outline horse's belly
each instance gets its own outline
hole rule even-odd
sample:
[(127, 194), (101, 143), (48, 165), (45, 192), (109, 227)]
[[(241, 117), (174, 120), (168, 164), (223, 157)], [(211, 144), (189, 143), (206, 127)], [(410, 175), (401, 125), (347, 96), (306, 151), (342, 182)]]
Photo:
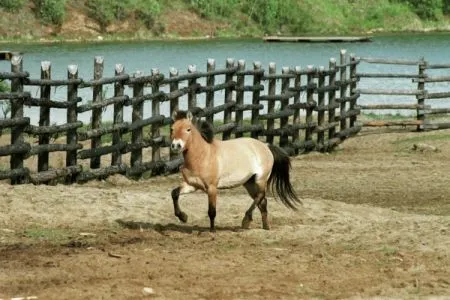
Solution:
[(221, 176), (218, 182), (218, 188), (220, 189), (224, 189), (236, 187), (241, 185), (248, 181), (254, 174), (254, 172), (234, 172), (229, 173), (226, 173)]

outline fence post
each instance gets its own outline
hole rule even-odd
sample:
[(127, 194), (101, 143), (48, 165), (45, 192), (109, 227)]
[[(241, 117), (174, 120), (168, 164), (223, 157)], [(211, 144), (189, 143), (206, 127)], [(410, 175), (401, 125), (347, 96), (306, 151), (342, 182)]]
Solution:
[[(206, 93), (206, 103), (205, 107), (209, 109), (213, 108), (214, 106), (214, 92), (213, 88), (215, 84), (215, 76), (213, 75), (208, 75), (206, 80), (206, 84), (209, 89)], [(215, 61), (214, 59), (208, 59), (207, 62), (207, 72), (212, 72), (214, 71), (216, 66)], [(213, 124), (214, 118), (214, 114), (209, 114), (211, 115), (206, 116), (206, 121), (211, 124)]]
[[(74, 123), (78, 121), (77, 111), (78, 95), (78, 84), (69, 84), (67, 88), (67, 99), (71, 104), (67, 110), (67, 123)], [(75, 166), (77, 165), (77, 149), (73, 150), (67, 151), (66, 156), (66, 167)], [(77, 129), (71, 129), (67, 131), (66, 141), (68, 145), (76, 145), (78, 141), (77, 140)], [(67, 76), (69, 80), (78, 79), (78, 65), (68, 65), (68, 71)], [(76, 182), (76, 174), (71, 174), (66, 177), (65, 184), (70, 184)]]
[(314, 69), (312, 65), (308, 65), (307, 68), (307, 99), (306, 119), (305, 142), (305, 146), (308, 147), (308, 141), (309, 143), (312, 139), (312, 126), (313, 120), (312, 115), (313, 117), (314, 101), (314, 92), (315, 88), (314, 81)]
[[(329, 83), (330, 89), (328, 95), (329, 110), (328, 111), (328, 121), (330, 124), (335, 122), (335, 109), (334, 107), (336, 103), (336, 92), (334, 88), (333, 87), (335, 86), (336, 82), (336, 62), (335, 58), (331, 58), (329, 62), (329, 68), (330, 72), (329, 79)], [(336, 128), (337, 127), (333, 126), (329, 128), (328, 133), (328, 139), (330, 140), (335, 137), (336, 129)]]
[[(275, 78), (271, 78), (269, 79), (268, 88), (268, 96), (275, 96), (276, 90), (276, 80)], [(275, 100), (270, 100), (269, 98), (267, 106), (268, 110), (267, 113), (269, 114), (273, 114), (275, 109)], [(271, 118), (267, 120), (267, 131), (273, 131), (274, 129), (274, 123), (275, 123), (273, 118)], [(269, 63), (269, 75), (274, 75), (276, 72), (276, 65), (274, 62), (270, 62), (272, 63)], [(274, 135), (267, 135), (266, 138), (266, 142), (270, 144), (273, 144), (274, 139)]]
[[(188, 98), (188, 110), (191, 110), (197, 106), (197, 100), (196, 87), (197, 79), (195, 78), (193, 78), (188, 80), (188, 86), (190, 90), (189, 89)], [(188, 73), (192, 74), (197, 72), (196, 67), (195, 65), (189, 65), (188, 68)]]
[[(49, 152), (43, 152), (38, 154), (38, 172), (44, 171), (48, 170), (49, 166)], [(40, 113), (39, 126), (50, 126), (50, 107), (40, 106)], [(51, 79), (51, 61), (41, 61), (41, 79), (45, 80)], [(40, 100), (46, 100), (44, 99), (50, 100), (51, 85), (42, 85), (40, 88)], [(50, 134), (39, 134), (39, 145), (48, 145), (50, 142)]]
[[(351, 98), (350, 103), (349, 110), (352, 111), (356, 108), (357, 98), (353, 99), (353, 97), (355, 94), (355, 90), (357, 87), (357, 80), (356, 75), (357, 69), (356, 71), (357, 66), (356, 62), (356, 58), (354, 54), (350, 54), (350, 64), (351, 62), (350, 69), (350, 98)], [(350, 128), (354, 127), (357, 120), (357, 115), (352, 115), (350, 118)]]
[[(114, 125), (123, 124), (123, 102), (119, 102), (114, 104), (113, 113), (113, 119)], [(114, 97), (120, 97), (124, 95), (125, 86), (123, 81), (117, 81), (114, 85)], [(120, 151), (116, 151), (112, 153), (111, 162), (112, 166), (116, 165), (120, 165), (122, 162), (122, 155)], [(118, 145), (122, 140), (122, 134), (121, 130), (117, 130), (112, 133), (112, 145)], [(125, 74), (125, 70), (123, 64), (115, 64), (115, 76), (119, 76)]]
[(345, 100), (347, 93), (347, 65), (346, 67), (347, 60), (346, 51), (347, 50), (343, 49), (340, 52), (340, 96), (341, 100), (340, 105), (340, 131), (342, 131), (346, 129), (347, 128), (345, 114), (346, 116), (346, 100)]
[[(132, 106), (132, 123), (142, 120), (143, 116), (144, 105), (143, 101), (136, 101)], [(130, 160), (130, 166), (134, 167), (142, 163), (142, 149), (140, 146), (139, 148), (131, 151)], [(132, 129), (131, 144), (142, 144), (143, 133), (143, 129), (144, 128), (140, 127), (133, 130)], [(137, 82), (133, 84), (133, 98), (137, 99), (144, 95), (144, 83), (139, 83)], [(137, 71), (134, 76), (137, 78), (143, 75), (141, 71)]]
[[(156, 117), (160, 115), (160, 105), (161, 103), (159, 98), (156, 98), (152, 99), (152, 117)], [(155, 162), (160, 160), (160, 145), (159, 143), (155, 143), (153, 144), (152, 145), (152, 161)], [(156, 123), (155, 123), (151, 125), (151, 136), (154, 142), (160, 135), (160, 125)], [(158, 80), (154, 80), (152, 84), (152, 93), (156, 95), (159, 91), (159, 82)], [(160, 72), (157, 68), (151, 70), (153, 76), (157, 77), (160, 73)]]
[[(94, 60), (94, 80), (102, 79), (103, 74), (104, 62), (104, 58), (101, 56), (96, 56)], [(92, 111), (92, 116), (91, 129), (99, 129), (101, 125), (102, 108), (94, 108)], [(103, 95), (103, 85), (95, 85), (93, 88), (93, 102), (98, 102), (102, 101)], [(101, 162), (101, 156), (93, 156), (90, 161), (90, 168), (93, 169), (100, 168)], [(97, 137), (92, 137), (91, 142), (91, 149), (95, 149), (101, 147), (101, 136)]]
[[(425, 126), (425, 118), (426, 120), (425, 110), (424, 105), (425, 107), (425, 97), (423, 92), (422, 94), (416, 95), (417, 102), (418, 106), (417, 111), (417, 120), (423, 121), (422, 126), (420, 125), (417, 126), (417, 131), (421, 131)], [(426, 62), (423, 56), (420, 60), (418, 71), (418, 90), (425, 92), (425, 81), (423, 80), (425, 76), (425, 71), (427, 63)]]
[[(179, 98), (177, 97), (175, 98), (171, 98), (170, 101), (170, 117), (174, 111), (179, 109)], [(170, 93), (173, 93), (179, 90), (179, 83), (178, 81), (174, 81), (170, 83)], [(173, 78), (178, 76), (178, 70), (174, 68), (170, 68), (170, 78)], [(175, 152), (170, 151), (170, 160), (172, 160), (178, 157), (178, 154), (174, 153)]]
[[(280, 128), (282, 128), (281, 134), (280, 137), (280, 147), (286, 147), (288, 144), (289, 140), (289, 136), (287, 132), (284, 132), (284, 129), (287, 129), (289, 119), (288, 115), (287, 117), (284, 117), (280, 118)], [(289, 89), (290, 79), (288, 78), (283, 78), (282, 81), (281, 89), (281, 93), (284, 97), (285, 96), (289, 94)], [(285, 98), (281, 99), (281, 103), (280, 110), (282, 111), (286, 110), (289, 104), (289, 98)], [(282, 70), (282, 74), (284, 75), (288, 75), (289, 73), (289, 68), (287, 67), (283, 67)]]
[[(257, 61), (253, 63), (254, 74), (253, 77), (253, 86), (254, 88), (252, 96), (252, 104), (255, 105), (259, 105), (260, 103), (259, 99), (260, 97), (260, 90), (259, 88), (261, 84), (261, 76), (262, 78), (261, 69), (261, 62)], [(259, 125), (259, 109), (254, 108), (253, 110), (252, 108), (251, 119), (251, 124), (255, 126), (255, 125)], [(259, 134), (258, 132), (254, 131), (251, 132), (251, 137), (257, 139)]]
[[(23, 98), (16, 98), (11, 100), (11, 119), (19, 119), (23, 118), (24, 114), (23, 107)], [(11, 145), (20, 145), (24, 143), (24, 137), (23, 132), (25, 126), (17, 125), (11, 128)], [(11, 71), (14, 72), (19, 73), (23, 71), (23, 56), (18, 53), (13, 53), (11, 60)], [(10, 158), (10, 170), (18, 169), (22, 169), (24, 165), (24, 156), (21, 152), (16, 154), (12, 154)], [(11, 81), (11, 93), (23, 93), (23, 80), (20, 78), (12, 78)], [(20, 184), (25, 182), (25, 178), (21, 176), (11, 178), (11, 184)]]
[[(243, 105), (244, 101), (244, 93), (245, 79), (245, 75), (237, 75), (236, 96), (236, 103), (239, 107), (239, 105)], [(235, 117), (237, 128), (241, 128), (243, 124), (243, 110), (238, 109), (235, 113)], [(245, 71), (245, 60), (239, 60), (238, 63), (238, 71)], [(235, 137), (238, 138), (243, 136), (243, 132), (240, 131), (235, 133)]]
[[(293, 102), (295, 106), (295, 104), (300, 103), (301, 97), (301, 73), (300, 75), (301, 68), (300, 66), (296, 66), (294, 70), (295, 74), (296, 74), (294, 82), (294, 87), (295, 91), (294, 100)], [(294, 111), (293, 119), (294, 131), (293, 129), (292, 139), (292, 143), (297, 145), (300, 141), (300, 129), (294, 127), (299, 124), (300, 124), (301, 119), (300, 118), (300, 108), (296, 108)], [(299, 155), (299, 150), (296, 146), (294, 152), (294, 153)]]
[[(232, 99), (232, 95), (233, 87), (229, 86), (225, 88), (225, 97), (224, 102), (225, 104), (233, 101)], [(232, 112), (232, 108), (225, 109), (222, 123), (226, 124), (230, 123), (231, 119)], [(226, 61), (226, 69), (230, 69), (234, 67), (234, 59), (230, 58), (229, 57)], [(222, 135), (222, 139), (224, 140), (228, 140), (231, 136), (231, 132), (229, 131), (224, 131)], [(233, 76), (233, 74), (229, 73), (227, 73), (225, 77), (225, 83), (229, 83), (232, 82)]]
[(318, 105), (317, 109), (318, 113), (318, 126), (319, 130), (317, 133), (317, 148), (318, 150), (322, 150), (324, 145), (324, 130), (322, 130), (323, 124), (324, 126), (325, 116), (325, 112), (323, 109), (325, 105), (325, 94), (324, 90), (325, 84), (325, 70), (323, 66), (319, 66), (318, 89)]

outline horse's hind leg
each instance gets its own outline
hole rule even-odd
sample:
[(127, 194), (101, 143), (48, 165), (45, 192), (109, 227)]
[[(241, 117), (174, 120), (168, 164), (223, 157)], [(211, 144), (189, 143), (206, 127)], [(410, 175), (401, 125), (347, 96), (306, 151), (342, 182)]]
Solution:
[(184, 182), (183, 181), (182, 185), (174, 189), (173, 189), (171, 194), (173, 202), (175, 215), (179, 218), (179, 220), (186, 224), (188, 217), (183, 211), (181, 211), (179, 204), (179, 195), (181, 194), (185, 194), (193, 192), (197, 189), (196, 188)]
[(260, 210), (262, 215), (263, 229), (269, 229), (267, 218), (267, 201), (265, 197), (265, 183), (256, 181), (254, 176), (244, 184), (244, 186), (247, 190), (249, 194), (253, 199), (253, 203), (246, 212), (242, 221), (242, 229), (248, 229), (252, 219), (253, 211), (257, 205)]

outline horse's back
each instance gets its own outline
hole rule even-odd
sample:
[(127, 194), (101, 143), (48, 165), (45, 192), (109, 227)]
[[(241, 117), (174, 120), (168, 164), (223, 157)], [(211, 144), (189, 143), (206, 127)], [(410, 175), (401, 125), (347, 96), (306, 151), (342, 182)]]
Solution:
[(273, 156), (267, 145), (260, 141), (252, 138), (240, 138), (236, 139), (223, 141), (217, 141), (217, 155), (219, 170), (219, 188), (225, 188), (237, 186), (242, 184), (249, 180), (253, 176), (260, 178), (268, 179), (273, 165)]

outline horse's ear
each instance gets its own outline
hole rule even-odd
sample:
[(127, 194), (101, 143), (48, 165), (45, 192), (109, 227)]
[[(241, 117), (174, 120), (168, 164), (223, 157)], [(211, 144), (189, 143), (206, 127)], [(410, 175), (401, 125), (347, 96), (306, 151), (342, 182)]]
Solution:
[(172, 113), (171, 117), (173, 121), (176, 121), (178, 111), (176, 110), (175, 109)]
[(191, 111), (188, 111), (186, 116), (189, 121), (192, 121), (193, 119), (193, 115)]

